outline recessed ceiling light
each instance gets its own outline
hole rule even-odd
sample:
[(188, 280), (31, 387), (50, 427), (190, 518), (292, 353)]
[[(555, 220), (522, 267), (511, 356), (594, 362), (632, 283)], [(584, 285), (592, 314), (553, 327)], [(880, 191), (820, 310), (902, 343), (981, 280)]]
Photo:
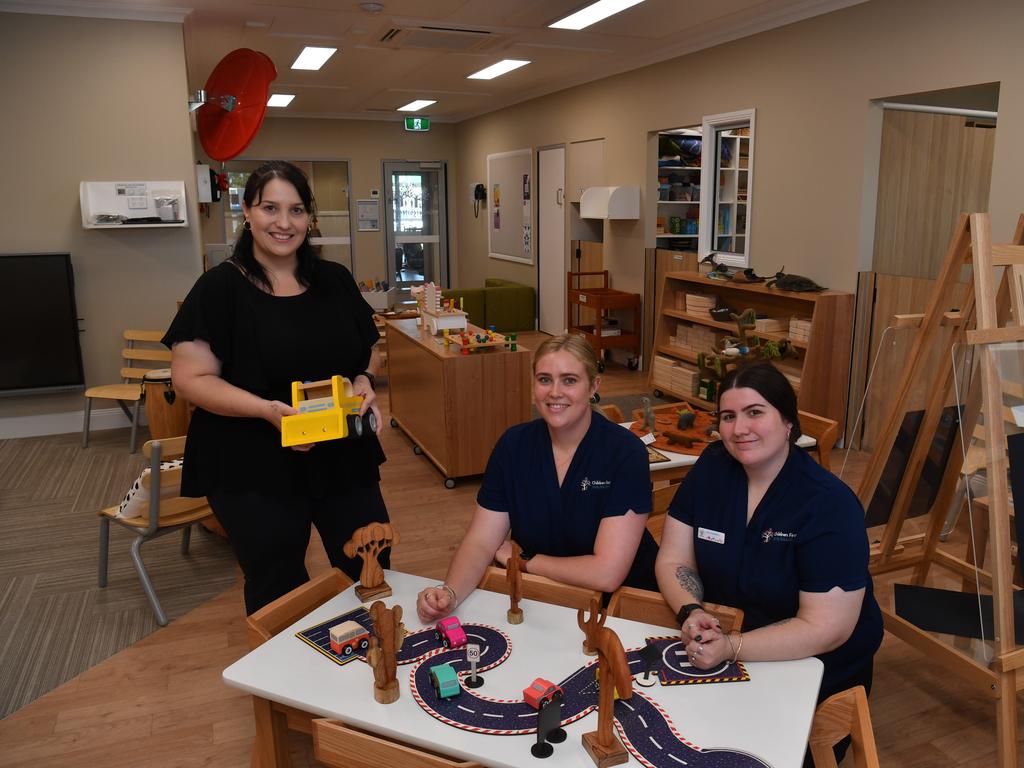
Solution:
[(371, 13), (378, 13), (384, 10), (384, 5), (379, 2), (362, 2), (359, 6), (361, 10)]
[(269, 107), (287, 107), (295, 97), (294, 94), (272, 94), (269, 98), (267, 105)]
[(492, 79), (531, 63), (530, 61), (522, 60), (505, 59), (497, 63), (468, 76), (467, 79), (482, 79), (487, 80)]
[(326, 62), (337, 50), (337, 48), (329, 47), (320, 47), (306, 46), (291, 66), (292, 69), (307, 70), (319, 70)]
[(598, 0), (598, 1), (560, 20), (549, 25), (549, 28), (580, 30), (642, 2), (644, 0)]
[(436, 100), (415, 100), (401, 107), (399, 107), (397, 111), (418, 111), (423, 109), (426, 107), (436, 103)]

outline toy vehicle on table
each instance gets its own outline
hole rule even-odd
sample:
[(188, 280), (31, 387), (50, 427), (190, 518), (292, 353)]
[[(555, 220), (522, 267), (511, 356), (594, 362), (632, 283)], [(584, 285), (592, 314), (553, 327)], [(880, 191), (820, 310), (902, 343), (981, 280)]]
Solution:
[(536, 678), (523, 692), (524, 701), (535, 709), (540, 710), (545, 703), (555, 700), (560, 700), (564, 699), (564, 691), (560, 686), (550, 681), (540, 678)]
[(467, 636), (457, 617), (450, 616), (439, 620), (435, 626), (435, 638), (439, 640), (445, 648), (458, 648), (467, 644)]
[(437, 696), (443, 699), (454, 697), (461, 692), (461, 686), (456, 673), (450, 665), (446, 664), (431, 666), (429, 672), (431, 682)]
[(377, 428), (376, 416), (371, 410), (360, 417), (359, 412), (363, 402), (363, 397), (354, 393), (351, 381), (339, 374), (328, 380), (292, 383), (292, 406), (299, 410), (298, 414), (283, 417), (281, 425), (281, 440), (284, 447), (344, 438), (351, 436), (359, 437), (368, 432), (375, 432)]
[(330, 646), (335, 653), (341, 656), (350, 656), (357, 648), (365, 652), (369, 645), (369, 631), (357, 622), (349, 620), (330, 628), (329, 632)]

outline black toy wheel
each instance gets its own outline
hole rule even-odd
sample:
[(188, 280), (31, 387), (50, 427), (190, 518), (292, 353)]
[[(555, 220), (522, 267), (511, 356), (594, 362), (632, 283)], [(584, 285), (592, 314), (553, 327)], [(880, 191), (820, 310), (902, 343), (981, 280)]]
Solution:
[(349, 432), (350, 436), (358, 438), (363, 436), (363, 422), (358, 415), (351, 415), (347, 417)]
[(368, 650), (369, 642), (367, 638), (364, 638), (360, 641), (359, 646), (360, 650), (364, 651)]
[(441, 639), (441, 643), (442, 645), (445, 649), (449, 648), (450, 645), (449, 640), (447, 636), (443, 636)]
[(354, 650), (352, 645), (348, 645), (344, 647), (343, 654), (344, 656), (348, 656), (352, 654)]
[(422, 450), (419, 445), (415, 444), (413, 446), (413, 450), (414, 454), (418, 455), (422, 455)]
[(390, 425), (393, 429), (398, 427), (398, 423), (394, 418), (390, 418)]
[(372, 411), (368, 411), (362, 418), (364, 429), (364, 433), (371, 434), (376, 433), (378, 424), (376, 414)]
[(453, 478), (445, 478), (444, 485), (447, 489), (451, 489), (455, 488), (456, 483)]
[(659, 389), (655, 388), (653, 391), (654, 396), (659, 398), (663, 397), (663, 392)]
[(639, 365), (639, 360), (636, 358), (632, 358), (627, 361), (627, 366), (629, 370), (634, 371), (638, 369)]

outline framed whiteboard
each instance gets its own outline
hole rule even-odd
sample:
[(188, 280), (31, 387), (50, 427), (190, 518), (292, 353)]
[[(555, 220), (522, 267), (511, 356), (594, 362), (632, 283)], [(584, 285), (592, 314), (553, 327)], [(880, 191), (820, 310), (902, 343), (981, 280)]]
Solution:
[(490, 258), (513, 261), (532, 265), (534, 263), (532, 229), (532, 149), (524, 149), (487, 155), (489, 208), (488, 221), (488, 245)]

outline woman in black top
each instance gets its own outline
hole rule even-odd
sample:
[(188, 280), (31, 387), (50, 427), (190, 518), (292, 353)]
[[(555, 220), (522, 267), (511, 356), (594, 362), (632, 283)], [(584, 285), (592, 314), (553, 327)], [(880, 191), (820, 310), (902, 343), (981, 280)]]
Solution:
[(316, 257), (307, 235), (315, 205), (307, 179), (297, 167), (276, 160), (258, 167), (248, 179), (242, 200), (246, 222), (230, 259), (201, 276), (187, 297), (162, 342), (172, 349), (172, 375), (177, 391), (197, 406), (188, 432), (182, 482), (182, 495), (207, 497), (216, 516), (226, 530), (244, 573), (246, 611), (251, 613), (309, 579), (303, 563), (312, 524), (317, 526), (331, 563), (356, 579), (362, 562), (345, 556), (341, 549), (357, 527), (389, 519), (379, 488), (379, 465), (385, 460), (376, 434), (283, 449), (280, 434), (281, 417), (297, 412), (289, 405), (291, 381), (323, 380), (339, 374), (351, 379), (356, 393), (364, 396), (363, 411), (372, 410), (382, 424), (372, 386), (376, 361), (372, 347), (379, 337), (369, 308), (347, 268)]

